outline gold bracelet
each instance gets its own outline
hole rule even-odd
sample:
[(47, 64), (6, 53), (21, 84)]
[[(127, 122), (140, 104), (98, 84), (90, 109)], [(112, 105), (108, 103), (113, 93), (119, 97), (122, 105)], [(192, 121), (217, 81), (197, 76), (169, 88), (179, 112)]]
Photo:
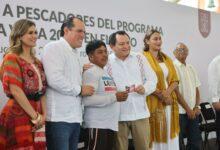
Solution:
[(37, 124), (42, 118), (40, 114), (37, 112), (37, 116), (36, 119), (31, 119), (31, 121), (33, 124)]

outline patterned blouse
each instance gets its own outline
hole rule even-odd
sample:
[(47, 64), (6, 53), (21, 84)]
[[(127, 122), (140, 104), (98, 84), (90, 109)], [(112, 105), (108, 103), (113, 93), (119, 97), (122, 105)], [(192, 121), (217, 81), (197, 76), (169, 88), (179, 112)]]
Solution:
[(9, 54), (5, 56), (3, 64), (3, 75), (2, 79), (3, 84), (3, 88), (5, 92), (8, 97), (12, 97), (12, 95), (9, 89), (9, 84), (14, 84), (21, 88), (27, 96), (28, 95), (34, 95), (37, 93), (39, 93), (44, 94), (46, 90), (46, 78), (44, 72), (43, 67), (39, 60), (35, 59), (34, 65), (39, 69), (40, 77), (41, 75), (42, 84), (43, 86), (41, 91), (39, 91), (39, 79), (36, 71), (32, 65), (23, 59), (19, 57), (15, 54)]
[(31, 119), (21, 106), (17, 102), (13, 97), (9, 86), (12, 84), (17, 86), (21, 88), (25, 94), (34, 110), (42, 114), (42, 107), (40, 97), (45, 94), (46, 90), (46, 78), (44, 72), (43, 67), (40, 61), (36, 59), (33, 64), (29, 63), (15, 54), (7, 54), (4, 58), (3, 62), (0, 69), (0, 78), (2, 81), (4, 91), (9, 98), (0, 115), (0, 150), (45, 150), (46, 148), (45, 138), (41, 137), (41, 138), (37, 140), (36, 132), (32, 132), (33, 125), (30, 120)]

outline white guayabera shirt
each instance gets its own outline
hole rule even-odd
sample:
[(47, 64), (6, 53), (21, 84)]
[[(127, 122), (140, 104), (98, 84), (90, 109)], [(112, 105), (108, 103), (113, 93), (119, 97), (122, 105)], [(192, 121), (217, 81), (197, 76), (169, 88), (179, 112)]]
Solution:
[(216, 57), (215, 57), (209, 65), (208, 70), (208, 79), (209, 91), (209, 95), (211, 99), (212, 102), (219, 102), (220, 96), (220, 55)]
[(77, 50), (73, 49), (72, 48), (65, 39), (61, 38), (59, 41), (51, 42), (45, 46), (44, 51), (42, 55), (42, 60), (48, 84), (47, 93), (46, 91), (47, 101), (46, 99), (47, 105), (47, 112), (46, 121), (60, 121), (72, 123), (82, 123), (82, 115), (81, 96), (79, 96), (81, 90), (82, 80), (82, 68), (77, 54)]

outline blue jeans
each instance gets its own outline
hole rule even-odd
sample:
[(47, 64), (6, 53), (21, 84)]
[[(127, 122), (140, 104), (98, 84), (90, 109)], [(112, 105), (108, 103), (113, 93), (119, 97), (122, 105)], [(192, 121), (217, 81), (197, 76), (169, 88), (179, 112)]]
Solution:
[(187, 150), (201, 150), (202, 142), (201, 132), (199, 128), (199, 118), (197, 117), (194, 119), (189, 119), (187, 115), (188, 114), (181, 114), (179, 115), (180, 123), (180, 132), (179, 137), (180, 139), (185, 138), (187, 138)]
[(50, 150), (77, 150), (78, 140), (79, 140), (80, 128), (80, 123), (76, 123), (58, 122), (46, 122), (46, 135), (47, 149)]

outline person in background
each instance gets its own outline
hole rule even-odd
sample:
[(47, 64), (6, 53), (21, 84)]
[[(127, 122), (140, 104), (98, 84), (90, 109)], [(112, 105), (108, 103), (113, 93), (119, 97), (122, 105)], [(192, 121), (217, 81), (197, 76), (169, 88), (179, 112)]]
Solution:
[(128, 91), (117, 92), (116, 86), (112, 78), (108, 74), (104, 68), (108, 60), (108, 56), (107, 49), (105, 43), (99, 40), (95, 40), (88, 43), (86, 47), (86, 52), (91, 63), (93, 64), (91, 68), (87, 69), (83, 74), (83, 85), (90, 85), (94, 87), (95, 93), (91, 96), (85, 96), (82, 100), (85, 107), (84, 112), (84, 127), (86, 128), (87, 136), (86, 140), (88, 144), (87, 150), (112, 150), (113, 146), (114, 138), (115, 135), (118, 130), (119, 107), (117, 102), (122, 102), (126, 100), (128, 96)]
[[(179, 80), (179, 90), (184, 99), (189, 106), (194, 112), (194, 115), (191, 119), (191, 117), (187, 115), (186, 111), (179, 105), (180, 132), (179, 136), (180, 142), (181, 143), (185, 136), (187, 139), (187, 149), (190, 150), (200, 150), (202, 145), (202, 140), (201, 133), (199, 127), (199, 117), (198, 117), (201, 112), (200, 109), (200, 100), (199, 87), (201, 84), (198, 78), (197, 72), (191, 64), (186, 63), (186, 61), (189, 51), (188, 47), (183, 43), (178, 43), (174, 51), (174, 56), (175, 54), (176, 60), (175, 59), (174, 64)], [(180, 149), (182, 149), (181, 144), (180, 145)]]
[(85, 26), (83, 22), (79, 19), (75, 17), (70, 17), (62, 24), (61, 29), (61, 37), (58, 41), (54, 41), (47, 44), (44, 48), (42, 56), (42, 60), (48, 82), (47, 101), (46, 131), (47, 149), (50, 150), (76, 150), (77, 148), (80, 131), (80, 124), (82, 121), (82, 113), (81, 96), (85, 96), (92, 95), (94, 91), (94, 87), (87, 85), (82, 85), (82, 66), (81, 66), (77, 48), (81, 48), (85, 33)]
[(16, 150), (20, 149), (31, 150), (44, 150), (46, 147), (45, 141), (45, 137), (39, 137), (36, 139), (34, 134), (36, 130), (40, 129), (44, 125), (45, 121), (46, 111), (45, 101), (46, 101), (45, 95), (46, 89), (46, 79), (43, 67), (40, 61), (35, 57), (33, 48), (36, 46), (37, 36), (37, 32), (35, 23), (29, 20), (25, 19), (19, 19), (13, 26), (10, 36), (10, 44), (4, 57), (3, 62), (1, 68), (0, 75), (4, 91), (9, 99), (2, 111), (0, 115), (0, 149), (2, 150), (11, 149)]
[(208, 67), (208, 78), (209, 92), (209, 96), (211, 100), (213, 106), (216, 112), (216, 121), (217, 133), (218, 149), (220, 149), (220, 55), (218, 55), (211, 61)]

